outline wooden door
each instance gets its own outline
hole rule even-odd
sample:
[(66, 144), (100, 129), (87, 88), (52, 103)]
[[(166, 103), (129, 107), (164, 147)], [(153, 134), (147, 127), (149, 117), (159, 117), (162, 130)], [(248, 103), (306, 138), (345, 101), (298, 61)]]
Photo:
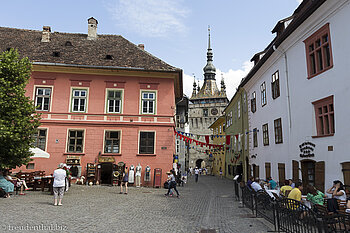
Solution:
[(270, 176), (271, 178), (271, 163), (267, 162), (265, 164), (265, 174), (266, 178), (265, 176), (266, 181)]
[(299, 179), (299, 162), (294, 160), (292, 160), (292, 174), (293, 172), (292, 177), (294, 178), (292, 178), (294, 182), (297, 182)]
[(324, 161), (320, 161), (315, 163), (315, 185), (316, 189), (322, 191), (320, 192), (324, 192), (325, 180), (325, 163)]
[(285, 164), (283, 163), (278, 163), (278, 167), (279, 181), (280, 186), (283, 186), (285, 181)]

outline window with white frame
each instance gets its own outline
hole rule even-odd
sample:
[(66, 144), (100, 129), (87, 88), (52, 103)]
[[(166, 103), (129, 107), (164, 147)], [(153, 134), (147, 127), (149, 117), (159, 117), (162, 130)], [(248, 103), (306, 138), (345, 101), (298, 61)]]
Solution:
[(144, 91), (143, 90), (141, 95), (142, 97), (141, 103), (142, 101), (142, 107), (141, 105), (142, 110), (142, 114), (153, 114), (155, 113), (156, 93), (154, 92)]
[(267, 102), (266, 97), (266, 86), (265, 82), (263, 82), (260, 87), (261, 93), (261, 102), (262, 106), (265, 106)]
[(46, 147), (47, 130), (48, 129), (38, 129), (36, 133), (33, 135), (34, 141), (32, 145), (33, 146), (45, 151)]
[(108, 90), (107, 93), (107, 113), (121, 113), (122, 103), (122, 91), (120, 90)]
[(240, 101), (238, 101), (237, 109), (238, 113), (238, 117), (239, 119), (241, 114), (240, 113), (241, 108), (240, 105)]
[(69, 130), (68, 135), (68, 147), (67, 151), (69, 152), (76, 153), (82, 153), (83, 151), (84, 134), (84, 130)]
[(84, 112), (86, 111), (87, 101), (87, 89), (73, 89), (72, 92), (72, 112)]
[(38, 87), (36, 88), (35, 97), (35, 102), (36, 110), (41, 111), (50, 111), (51, 90), (51, 88), (45, 87)]
[(254, 113), (256, 112), (256, 92), (254, 92), (252, 93), (251, 102), (251, 112)]
[(245, 113), (247, 110), (247, 96), (245, 91), (243, 94), (243, 112)]
[(272, 87), (272, 98), (275, 99), (279, 97), (280, 96), (280, 92), (279, 77), (279, 71), (276, 71), (272, 76), (271, 89)]
[(118, 131), (106, 131), (105, 134), (105, 144), (104, 153), (120, 153), (120, 132)]
[(263, 145), (265, 146), (269, 145), (269, 136), (268, 129), (268, 125), (267, 123), (262, 126), (263, 136)]
[(254, 128), (253, 131), (253, 145), (254, 147), (258, 147), (257, 131), (257, 128)]
[(180, 152), (180, 140), (178, 139), (176, 139), (176, 154), (179, 154)]

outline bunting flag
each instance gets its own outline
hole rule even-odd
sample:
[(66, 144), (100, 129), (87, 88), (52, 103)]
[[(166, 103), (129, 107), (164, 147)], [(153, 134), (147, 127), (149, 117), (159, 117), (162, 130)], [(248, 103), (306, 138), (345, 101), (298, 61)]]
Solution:
[(209, 144), (209, 136), (205, 136), (206, 145), (207, 144)]
[(226, 135), (226, 145), (230, 145), (231, 137), (230, 135)]
[[(179, 131), (175, 131), (174, 129), (175, 134), (179, 139), (187, 142), (191, 144), (194, 143), (198, 146), (198, 145), (202, 147), (206, 146), (207, 147), (212, 148), (214, 147), (219, 148), (223, 148), (223, 145), (221, 145), (209, 144), (209, 135), (205, 136), (206, 141), (205, 143), (194, 139), (187, 136), (186, 135), (186, 133), (181, 132)], [(187, 134), (188, 135), (190, 135), (191, 134)]]

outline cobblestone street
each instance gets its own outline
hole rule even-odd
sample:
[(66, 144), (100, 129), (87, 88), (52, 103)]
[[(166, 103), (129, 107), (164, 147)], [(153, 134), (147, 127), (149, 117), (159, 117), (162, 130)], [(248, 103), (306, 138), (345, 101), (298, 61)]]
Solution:
[[(119, 194), (119, 187), (97, 186), (92, 187), (73, 185), (63, 198), (63, 206), (52, 206), (53, 198), (47, 192), (35, 191), (37, 192), (28, 191), (26, 196), (15, 195), (7, 199), (0, 199), (0, 209), (1, 213), (0, 224), (0, 232), (56, 232), (60, 230), (68, 232), (184, 232), (188, 233), (198, 232), (202, 229), (214, 229), (218, 232), (266, 232), (270, 230), (268, 226), (263, 220), (249, 217), (251, 213), (248, 209), (240, 208), (241, 204), (233, 199), (233, 185), (232, 181), (211, 176), (201, 176), (198, 183), (194, 183), (194, 175), (184, 187), (178, 187), (181, 197), (164, 197), (166, 189), (138, 188), (130, 187), (128, 195)], [(26, 230), (25, 227), (33, 227), (35, 226), (43, 228), (50, 226), (57, 230)], [(23, 227), (24, 231), (20, 231), (18, 227)]]

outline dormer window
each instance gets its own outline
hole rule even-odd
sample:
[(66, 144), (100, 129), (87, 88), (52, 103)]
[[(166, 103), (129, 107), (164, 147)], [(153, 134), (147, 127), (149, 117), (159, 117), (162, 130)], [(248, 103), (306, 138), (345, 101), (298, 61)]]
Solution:
[(54, 51), (52, 55), (54, 56), (52, 57), (60, 57), (60, 52)]
[(107, 60), (113, 60), (113, 56), (111, 55), (106, 55), (105, 58)]
[(65, 46), (72, 46), (72, 43), (70, 41), (66, 41), (65, 44)]

